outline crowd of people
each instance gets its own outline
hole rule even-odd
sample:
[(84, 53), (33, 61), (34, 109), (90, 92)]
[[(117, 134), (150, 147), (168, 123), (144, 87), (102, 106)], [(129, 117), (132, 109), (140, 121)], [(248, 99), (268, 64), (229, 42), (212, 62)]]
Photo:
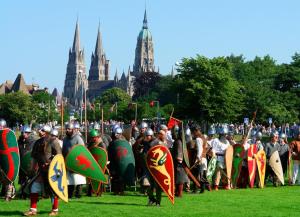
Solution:
[[(100, 147), (107, 151), (108, 155), (107, 172), (110, 178), (109, 185), (114, 194), (123, 196), (126, 185), (115, 166), (115, 159), (111, 150), (117, 140), (126, 140), (131, 145), (134, 156), (135, 164), (136, 183), (140, 188), (141, 193), (148, 196), (148, 206), (160, 206), (162, 190), (150, 173), (146, 166), (145, 157), (150, 148), (157, 145), (165, 145), (171, 152), (173, 157), (175, 177), (175, 193), (176, 197), (182, 197), (184, 192), (202, 193), (206, 190), (210, 191), (222, 188), (228, 190), (234, 187), (231, 182), (231, 178), (226, 175), (225, 153), (228, 148), (237, 144), (234, 135), (240, 133), (240, 127), (233, 125), (212, 125), (208, 130), (207, 135), (203, 133), (200, 126), (191, 122), (184, 126), (175, 126), (170, 129), (165, 125), (142, 122), (138, 125), (134, 122), (130, 125), (130, 136), (124, 134), (124, 128), (121, 122), (105, 123), (105, 130), (100, 129), (100, 125), (96, 123), (90, 125), (88, 138), (84, 138), (79, 122), (70, 122), (65, 125), (64, 135), (57, 129), (46, 124), (41, 126), (37, 131), (28, 126), (22, 127), (18, 142), (21, 161), (29, 152), (33, 161), (30, 173), (19, 170), (19, 179), (20, 189), (17, 195), (23, 199), (30, 198), (30, 209), (23, 214), (27, 216), (33, 216), (37, 214), (37, 204), (40, 196), (50, 196), (52, 205), (50, 216), (58, 215), (58, 198), (51, 190), (47, 180), (48, 168), (51, 161), (56, 154), (62, 154), (65, 158), (74, 145), (83, 145), (90, 149), (94, 147)], [(240, 142), (246, 152), (251, 144), (256, 144), (258, 150), (264, 150), (267, 159), (266, 180), (272, 181), (274, 186), (282, 186), (271, 167), (267, 164), (273, 152), (278, 151), (283, 171), (285, 174), (292, 158), (293, 166), (290, 183), (291, 185), (300, 184), (300, 179), (297, 178), (300, 161), (300, 128), (296, 127), (276, 129), (272, 125), (270, 130), (258, 125), (251, 129), (249, 138), (244, 136)], [(84, 176), (67, 171), (69, 198), (82, 196), (82, 186), (87, 184), (86, 196), (92, 196), (93, 191), (91, 185)], [(247, 156), (245, 155), (237, 184), (237, 188), (246, 188), (249, 182), (247, 166)], [(14, 182), (2, 186), (2, 194), (7, 202), (12, 200), (16, 194)], [(212, 179), (208, 179), (207, 175), (209, 162), (213, 158), (217, 159), (216, 167)], [(5, 120), (0, 119), (0, 129), (7, 128)], [(189, 164), (191, 173), (187, 173), (187, 164)], [(258, 176), (255, 183), (259, 186)], [(185, 150), (189, 154), (186, 160)], [(288, 137), (293, 137), (289, 144)], [(263, 140), (263, 135), (269, 139)], [(197, 180), (192, 179), (191, 175)], [(106, 189), (102, 187), (102, 191)]]

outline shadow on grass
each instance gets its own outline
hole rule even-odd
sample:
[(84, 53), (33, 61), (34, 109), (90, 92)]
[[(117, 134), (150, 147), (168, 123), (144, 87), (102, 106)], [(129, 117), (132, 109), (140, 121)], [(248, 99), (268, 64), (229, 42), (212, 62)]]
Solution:
[(19, 211), (0, 211), (0, 216), (14, 216), (18, 215), (22, 216), (23, 214), (23, 212)]
[(77, 203), (81, 203), (92, 204), (101, 205), (99, 204), (104, 205), (110, 205), (108, 206), (114, 205), (118, 205), (133, 206), (139, 206), (143, 207), (147, 205), (145, 205), (134, 203), (130, 203), (114, 202), (108, 202), (96, 201), (98, 202), (94, 201), (96, 202), (92, 201), (72, 201), (73, 204), (73, 202)]

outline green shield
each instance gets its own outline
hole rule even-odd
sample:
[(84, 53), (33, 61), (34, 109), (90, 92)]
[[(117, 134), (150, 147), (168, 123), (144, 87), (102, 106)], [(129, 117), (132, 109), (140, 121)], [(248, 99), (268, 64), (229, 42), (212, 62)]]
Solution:
[(84, 176), (90, 179), (98, 181), (107, 182), (107, 180), (101, 168), (98, 164), (97, 162), (89, 151), (85, 146), (81, 145), (76, 145), (71, 148), (65, 159), (67, 169)]
[(133, 185), (135, 180), (135, 160), (133, 152), (131, 147), (127, 140), (116, 140), (112, 146), (111, 149), (112, 152), (114, 157), (114, 163), (116, 167), (116, 169), (118, 173), (124, 180), (127, 185)]
[(242, 160), (243, 162), (245, 152), (244, 147), (243, 145), (237, 144), (235, 145), (234, 146), (233, 162), (232, 169), (232, 184), (234, 188), (236, 188), (238, 179), (239, 177), (242, 165)]
[[(100, 147), (95, 147), (90, 150), (90, 151), (93, 156), (103, 171), (104, 174), (106, 170), (107, 159), (108, 161), (108, 156), (106, 150)], [(91, 180), (91, 182), (92, 188), (94, 193), (98, 194), (100, 192), (101, 188), (101, 183), (103, 182), (94, 181), (96, 180)]]
[(31, 156), (31, 151), (29, 151), (25, 153), (21, 158), (21, 162), (20, 167), (22, 170), (26, 175), (30, 174), (31, 170), (32, 157)]
[(18, 175), (20, 164), (20, 158), (18, 145), (16, 137), (13, 131), (7, 128), (0, 130), (0, 169), (3, 176), (8, 180), (12, 182), (15, 180)]

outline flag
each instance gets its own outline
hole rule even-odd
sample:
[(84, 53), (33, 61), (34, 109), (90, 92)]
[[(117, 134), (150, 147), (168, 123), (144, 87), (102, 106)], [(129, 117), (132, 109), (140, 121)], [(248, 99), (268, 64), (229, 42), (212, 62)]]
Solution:
[(154, 107), (155, 103), (155, 101), (150, 101), (149, 105), (151, 106), (149, 107)]
[(167, 128), (168, 126), (168, 129), (171, 129), (176, 125), (182, 124), (180, 123), (183, 122), (173, 117), (170, 117), (168, 124)]
[(82, 110), (85, 110), (85, 105), (86, 104), (82, 103)]
[(111, 108), (108, 110), (111, 112), (113, 112), (116, 105), (117, 104), (113, 104)]
[(95, 111), (95, 105), (92, 103), (90, 103), (90, 109), (94, 111)]

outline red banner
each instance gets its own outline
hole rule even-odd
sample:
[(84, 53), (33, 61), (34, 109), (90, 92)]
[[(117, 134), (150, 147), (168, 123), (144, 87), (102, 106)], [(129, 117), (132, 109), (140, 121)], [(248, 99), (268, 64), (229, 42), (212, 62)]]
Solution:
[(170, 117), (170, 119), (168, 123), (168, 127), (167, 125), (168, 129), (172, 129), (175, 125), (178, 125), (178, 127), (181, 123), (181, 121), (173, 117)]

